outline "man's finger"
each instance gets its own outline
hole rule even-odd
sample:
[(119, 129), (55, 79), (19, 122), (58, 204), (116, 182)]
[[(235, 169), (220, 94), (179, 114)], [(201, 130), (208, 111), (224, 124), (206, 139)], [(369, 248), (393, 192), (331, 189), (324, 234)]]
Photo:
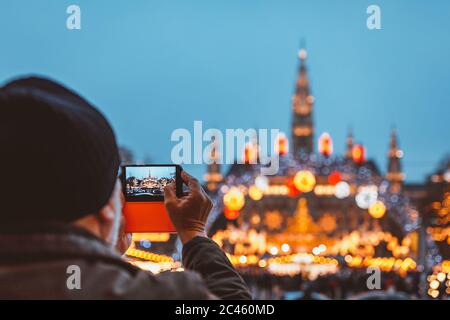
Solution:
[(177, 201), (175, 185), (173, 183), (169, 183), (171, 184), (166, 185), (164, 189), (164, 201), (166, 205), (169, 203), (174, 203)]
[(196, 179), (183, 170), (181, 174), (181, 176), (184, 182), (187, 184), (191, 191), (198, 191), (202, 188), (201, 187), (197, 179)]

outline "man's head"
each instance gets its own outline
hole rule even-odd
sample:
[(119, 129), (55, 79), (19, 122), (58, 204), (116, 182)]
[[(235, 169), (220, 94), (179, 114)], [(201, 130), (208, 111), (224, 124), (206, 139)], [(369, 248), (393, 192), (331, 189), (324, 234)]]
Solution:
[(113, 131), (104, 116), (87, 101), (72, 91), (50, 80), (33, 77), (15, 80), (0, 88), (0, 223), (4, 225), (37, 225), (49, 223), (75, 223), (79, 221), (92, 230), (102, 230), (96, 233), (111, 242), (116, 237), (113, 232), (119, 219), (121, 200), (120, 184), (117, 180), (119, 161), (118, 149)]

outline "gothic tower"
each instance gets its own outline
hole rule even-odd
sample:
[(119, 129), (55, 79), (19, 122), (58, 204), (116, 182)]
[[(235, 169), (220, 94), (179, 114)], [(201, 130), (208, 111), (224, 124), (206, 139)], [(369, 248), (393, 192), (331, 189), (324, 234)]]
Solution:
[(349, 130), (348, 133), (346, 140), (346, 145), (345, 158), (348, 159), (352, 159), (353, 145), (354, 144), (353, 139), (353, 134), (351, 130)]
[(293, 110), (292, 121), (292, 149), (294, 155), (301, 153), (313, 153), (313, 145), (314, 131), (312, 115), (312, 109), (314, 101), (314, 97), (310, 93), (309, 82), (305, 63), (307, 56), (306, 50), (303, 47), (299, 52), (300, 65), (296, 85), (296, 89), (292, 101)]
[(210, 160), (207, 168), (207, 172), (204, 176), (204, 180), (205, 180), (208, 191), (213, 192), (217, 190), (218, 184), (223, 181), (223, 177), (220, 171), (220, 165), (218, 161), (220, 157), (218, 149), (218, 143), (214, 136), (212, 140), (212, 145), (210, 153)]
[(404, 179), (404, 175), (402, 171), (401, 163), (400, 159), (403, 157), (403, 153), (398, 146), (397, 133), (394, 128), (391, 133), (390, 144), (390, 148), (388, 154), (388, 165), (386, 178), (390, 184), (390, 188), (391, 192), (398, 193), (401, 191), (402, 185)]

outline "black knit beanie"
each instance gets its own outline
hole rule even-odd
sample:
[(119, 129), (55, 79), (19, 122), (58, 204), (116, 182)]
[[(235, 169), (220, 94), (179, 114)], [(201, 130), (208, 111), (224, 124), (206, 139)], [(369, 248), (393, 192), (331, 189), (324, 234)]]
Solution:
[(32, 77), (15, 80), (0, 88), (0, 223), (31, 222), (68, 222), (98, 211), (106, 204), (112, 193), (119, 168), (119, 155), (114, 133), (104, 116), (88, 102), (77, 94), (59, 84), (43, 78)]

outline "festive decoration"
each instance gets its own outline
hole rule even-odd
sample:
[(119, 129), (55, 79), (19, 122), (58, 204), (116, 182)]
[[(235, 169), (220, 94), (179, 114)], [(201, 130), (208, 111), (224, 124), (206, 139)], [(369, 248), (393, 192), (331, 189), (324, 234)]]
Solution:
[(386, 208), (383, 202), (378, 200), (379, 201), (377, 201), (369, 207), (369, 213), (373, 218), (378, 219), (383, 217), (386, 211)]
[(257, 201), (261, 199), (262, 199), (263, 195), (262, 189), (261, 191), (256, 185), (252, 185), (249, 189), (248, 191), (249, 197), (253, 200)]
[(339, 171), (333, 171), (328, 177), (328, 183), (331, 185), (335, 185), (341, 181), (341, 175)]
[(361, 164), (365, 162), (366, 160), (365, 158), (366, 150), (364, 146), (360, 144), (357, 144), (353, 146), (352, 151), (352, 160), (356, 163)]
[[(239, 267), (261, 268), (262, 272), (277, 274), (301, 274), (309, 278), (309, 269), (316, 275), (337, 272), (341, 266), (346, 264), (352, 268), (363, 268), (367, 266), (379, 266), (384, 270), (396, 272), (402, 275), (415, 269), (418, 256), (418, 239), (419, 213), (411, 204), (409, 198), (401, 191), (394, 193), (387, 176), (383, 176), (374, 161), (366, 159), (366, 148), (360, 144), (354, 145), (352, 134), (347, 140), (345, 155), (333, 155), (333, 142), (329, 134), (325, 133), (319, 138), (318, 153), (313, 152), (315, 130), (312, 116), (313, 98), (309, 91), (309, 82), (305, 66), (306, 52), (304, 52), (294, 95), (292, 101), (293, 112), (291, 146), (293, 151), (288, 153), (287, 138), (281, 133), (276, 139), (274, 149), (280, 156), (276, 174), (267, 177), (261, 176), (262, 164), (243, 165), (231, 165), (217, 191), (210, 194), (215, 204), (207, 224), (212, 228), (213, 238), (228, 254), (232, 263)], [(250, 144), (246, 150), (246, 164), (257, 157), (257, 149)], [(216, 218), (223, 214), (229, 219), (239, 219), (232, 225)], [(389, 218), (379, 222), (369, 218), (368, 213), (375, 218), (381, 218), (389, 209)]]
[(295, 185), (294, 180), (293, 178), (289, 178), (287, 181), (286, 185), (287, 189), (287, 195), (294, 198), (298, 196), (301, 193)]
[(230, 220), (234, 220), (238, 218), (240, 213), (238, 210), (232, 210), (228, 208), (225, 208), (224, 210), (224, 214), (227, 219)]
[(276, 139), (275, 147), (275, 151), (279, 156), (283, 156), (288, 154), (289, 150), (289, 147), (288, 140), (285, 134), (283, 133), (279, 133)]
[(233, 211), (239, 211), (245, 204), (245, 199), (244, 195), (241, 190), (240, 191), (237, 187), (233, 187), (224, 195), (223, 200), (224, 204), (227, 209)]
[(259, 176), (255, 178), (255, 186), (259, 188), (259, 189), (263, 191), (267, 191), (269, 186), (268, 178), (266, 176), (260, 175)]
[(270, 211), (266, 213), (265, 218), (265, 223), (268, 228), (268, 229), (273, 230), (280, 228), (283, 221), (283, 219), (279, 211)]
[(342, 182), (337, 183), (335, 187), (335, 195), (338, 199), (342, 199), (347, 198), (350, 194), (351, 192), (350, 187), (348, 183), (344, 181), (340, 181)]
[(314, 175), (309, 171), (304, 170), (306, 171), (299, 171), (295, 176), (293, 181), (295, 186), (299, 191), (304, 192), (309, 192), (313, 190), (316, 183), (316, 180)]
[(327, 213), (320, 218), (320, 219), (318, 223), (321, 229), (324, 231), (328, 233), (333, 231), (335, 230), (337, 225), (336, 223), (336, 219), (334, 215)]
[(314, 189), (314, 193), (318, 196), (330, 196), (334, 195), (335, 191), (335, 186), (331, 185), (316, 185)]
[(247, 143), (244, 148), (244, 163), (247, 164), (253, 164), (257, 163), (258, 155), (258, 145), (254, 142), (249, 142), (251, 143)]
[(362, 186), (358, 189), (358, 193), (355, 198), (357, 205), (362, 209), (367, 209), (371, 206), (377, 201), (378, 195), (377, 191), (377, 187), (372, 185), (373, 186)]
[(326, 132), (319, 137), (318, 148), (319, 153), (325, 156), (330, 156), (333, 152), (333, 143), (330, 135)]

